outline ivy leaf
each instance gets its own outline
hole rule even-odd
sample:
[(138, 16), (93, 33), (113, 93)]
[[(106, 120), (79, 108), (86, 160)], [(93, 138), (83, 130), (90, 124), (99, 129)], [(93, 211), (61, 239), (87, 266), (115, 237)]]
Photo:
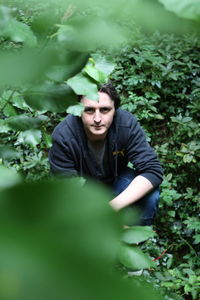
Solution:
[(37, 148), (36, 147), (41, 141), (42, 135), (41, 131), (36, 129), (31, 129), (33, 130), (27, 130), (23, 132), (20, 133), (17, 140), (16, 144), (25, 144), (33, 148)]
[(78, 116), (80, 117), (84, 109), (84, 107), (82, 103), (79, 103), (79, 104), (68, 107), (67, 111), (65, 111), (69, 114), (73, 114), (72, 115)]
[(75, 93), (79, 95), (83, 95), (92, 100), (94, 100), (98, 101), (99, 97), (98, 96), (98, 92), (97, 85), (89, 78), (80, 73), (75, 76), (69, 79), (67, 82), (75, 92)]
[(134, 227), (126, 228), (125, 227), (122, 237), (122, 241), (123, 241), (129, 244), (139, 243), (144, 241), (151, 237), (153, 237), (155, 234), (150, 226), (132, 226)]
[(33, 47), (37, 45), (37, 40), (35, 36), (31, 30), (29, 26), (14, 19), (11, 19), (8, 23), (6, 27), (4, 29), (1, 34), (6, 38), (8, 38), (15, 42), (18, 42), (23, 43), (28, 46), (31, 47)]
[(121, 264), (122, 264), (126, 267), (135, 270), (143, 268), (149, 268), (154, 266), (154, 264), (147, 255), (142, 252), (137, 246), (131, 246), (123, 244), (119, 247), (118, 258)]

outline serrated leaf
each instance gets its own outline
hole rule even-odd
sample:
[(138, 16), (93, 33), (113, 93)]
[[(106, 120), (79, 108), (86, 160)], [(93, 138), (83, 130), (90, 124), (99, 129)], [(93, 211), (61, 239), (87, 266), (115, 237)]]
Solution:
[(85, 96), (89, 99), (98, 101), (99, 98), (98, 93), (97, 85), (96, 84), (92, 82), (92, 80), (80, 73), (73, 77), (68, 80), (67, 82), (71, 88), (75, 91), (76, 94)]
[(5, 160), (9, 161), (13, 159), (19, 158), (20, 157), (20, 153), (13, 148), (9, 146), (0, 146), (0, 157)]
[(123, 244), (119, 247), (118, 258), (121, 264), (128, 268), (135, 270), (143, 268), (149, 268), (154, 266), (154, 264), (147, 255), (142, 252), (137, 246), (131, 246)]
[(134, 244), (142, 242), (148, 239), (149, 238), (154, 236), (155, 234), (150, 226), (132, 226), (134, 227), (126, 228), (125, 227), (122, 237), (122, 241), (123, 241), (129, 244)]
[(69, 108), (65, 111), (69, 114), (71, 114), (77, 116), (81, 116), (82, 113), (84, 109), (84, 107), (82, 103), (80, 103), (78, 104), (73, 106), (67, 107)]
[(17, 115), (19, 116), (12, 117), (8, 119), (5, 121), (7, 125), (11, 128), (15, 130), (23, 130), (40, 128), (41, 125), (49, 120), (49, 119), (47, 116), (43, 115), (41, 115), (37, 117), (31, 117), (24, 115)]
[(28, 46), (33, 47), (37, 45), (37, 40), (35, 36), (31, 30), (29, 26), (14, 19), (12, 19), (8, 22), (7, 26), (4, 29), (2, 33), (3, 36), (10, 39), (15, 42), (18, 42), (23, 43)]
[(28, 130), (20, 133), (17, 140), (16, 144), (25, 144), (33, 148), (37, 148), (36, 147), (41, 141), (42, 135), (41, 131), (36, 129), (31, 129), (33, 130)]

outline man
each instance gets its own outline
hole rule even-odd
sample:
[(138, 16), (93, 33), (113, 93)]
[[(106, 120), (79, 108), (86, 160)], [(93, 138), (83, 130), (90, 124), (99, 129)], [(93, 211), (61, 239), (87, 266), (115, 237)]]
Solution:
[[(79, 97), (84, 106), (84, 110), (81, 117), (70, 115), (56, 127), (53, 133), (53, 145), (49, 153), (49, 159), (53, 174), (60, 174), (64, 176), (78, 176), (91, 177), (111, 186), (115, 190), (116, 197), (110, 201), (110, 205), (116, 210), (138, 206), (142, 210), (140, 223), (144, 225), (151, 225), (156, 211), (159, 198), (158, 186), (162, 181), (162, 169), (154, 151), (147, 142), (143, 131), (134, 116), (130, 113), (119, 108), (120, 103), (120, 99), (116, 91), (110, 84), (105, 84), (99, 90), (99, 101), (94, 101), (83, 96)], [(134, 170), (127, 168), (128, 161), (133, 164)]]

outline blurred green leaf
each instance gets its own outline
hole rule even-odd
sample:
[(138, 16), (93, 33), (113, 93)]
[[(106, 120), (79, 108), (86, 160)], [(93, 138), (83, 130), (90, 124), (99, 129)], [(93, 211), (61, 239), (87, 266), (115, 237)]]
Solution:
[(6, 120), (1, 120), (0, 118), (0, 133), (6, 133), (10, 131), (11, 129), (6, 122)]
[(9, 22), (11, 18), (11, 9), (5, 6), (1, 5), (0, 6), (0, 36), (3, 29), (4, 30), (7, 25)]
[(86, 64), (89, 57), (90, 56), (86, 53), (82, 53), (77, 51), (66, 51), (66, 49), (64, 48), (58, 47), (54, 50), (57, 52), (57, 57), (55, 63), (48, 69), (46, 74), (48, 78), (56, 82), (61, 82), (68, 79), (69, 78), (74, 76), (81, 71)]
[(179, 16), (182, 17), (194, 20), (200, 20), (200, 2), (197, 0), (159, 0), (165, 7), (166, 9), (175, 13)]
[(116, 62), (115, 64), (114, 60), (109, 57), (105, 56), (101, 56), (103, 55), (98, 53), (93, 53), (95, 54), (92, 54), (92, 58), (94, 59), (95, 65), (96, 68), (107, 75), (109, 75), (113, 72), (115, 67), (116, 67)]
[(7, 25), (1, 33), (1, 35), (5, 37), (6, 38), (8, 38), (13, 41), (19, 43), (23, 43), (28, 46), (31, 47), (33, 47), (37, 45), (37, 40), (35, 36), (31, 30), (30, 27), (23, 23), (16, 21), (18, 20), (10, 19)]
[(33, 148), (35, 148), (41, 141), (42, 135), (41, 131), (36, 129), (31, 129), (33, 130), (28, 130), (21, 132), (20, 133), (17, 139), (16, 145), (17, 144), (24, 144), (29, 146)]
[(79, 74), (74, 77), (69, 79), (67, 82), (75, 92), (76, 94), (85, 96), (89, 99), (96, 100), (96, 102), (99, 98), (98, 95), (98, 91), (97, 86), (91, 79), (87, 77), (82, 74)]
[(122, 264), (128, 268), (135, 270), (143, 268), (149, 268), (154, 266), (154, 264), (147, 255), (142, 252), (137, 246), (131, 246), (123, 244), (119, 247), (118, 258), (121, 264)]
[(98, 70), (96, 67), (89, 64), (84, 68), (84, 72), (96, 81), (100, 83), (106, 83), (108, 79), (107, 75), (104, 73)]
[(142, 289), (134, 282), (129, 283), (120, 279), (115, 273), (111, 275), (112, 265), (115, 259), (120, 233), (120, 225), (115, 214), (108, 204), (108, 200), (111, 195), (100, 185), (89, 183), (82, 188), (78, 179), (74, 180), (64, 180), (23, 184), (1, 191), (0, 196), (0, 275), (2, 287), (0, 291), (0, 298), (10, 300), (17, 299), (24, 300), (28, 299), (49, 300), (57, 299), (62, 300), (67, 298), (78, 299), (98, 300), (102, 299), (129, 300), (132, 294), (138, 299), (148, 300), (150, 296), (154, 300), (163, 299), (143, 282)]
[(69, 19), (66, 24), (59, 25), (59, 28), (57, 34), (58, 41), (64, 44), (68, 49), (72, 50), (76, 50), (80, 51), (80, 49), (84, 52), (89, 52), (97, 49), (109, 49), (111, 44), (113, 48), (114, 47), (121, 45), (125, 40), (126, 33), (122, 26), (120, 26), (113, 20), (107, 18), (99, 17), (97, 14), (93, 15), (88, 14), (84, 16), (85, 15), (74, 16)]
[(55, 112), (63, 112), (67, 109), (66, 108), (73, 104), (77, 102), (77, 97), (69, 85), (65, 84), (61, 84), (59, 85), (48, 82), (44, 84), (39, 86), (37, 86), (37, 85), (31, 88), (24, 93), (24, 97), (27, 104), (31, 107), (38, 110), (43, 111), (43, 110)]
[(49, 120), (49, 119), (47, 116), (43, 115), (41, 115), (37, 117), (30, 117), (26, 115), (17, 115), (19, 116), (12, 117), (5, 120), (6, 124), (11, 128), (14, 130), (23, 130), (40, 128), (42, 124), (43, 124)]
[(154, 236), (155, 234), (151, 227), (149, 226), (132, 226), (134, 227), (126, 228), (125, 227), (122, 237), (122, 241), (123, 241), (129, 244), (134, 244), (142, 242), (148, 239), (149, 238)]
[(17, 113), (15, 109), (10, 103), (9, 101), (8, 103), (8, 99), (4, 99), (3, 97), (4, 96), (0, 97), (0, 110), (6, 117), (10, 117), (18, 115), (17, 114)]
[(84, 109), (84, 107), (82, 103), (78, 103), (77, 105), (69, 106), (66, 111), (68, 114), (72, 114), (73, 115), (78, 116), (80, 117)]
[(20, 153), (16, 150), (15, 149), (15, 148), (8, 146), (0, 146), (0, 158), (1, 158), (8, 161), (14, 159), (18, 158), (20, 157)]
[(7, 188), (12, 186), (20, 182), (21, 181), (20, 177), (16, 172), (16, 171), (9, 169), (6, 167), (2, 165), (0, 165), (0, 190), (4, 188)]

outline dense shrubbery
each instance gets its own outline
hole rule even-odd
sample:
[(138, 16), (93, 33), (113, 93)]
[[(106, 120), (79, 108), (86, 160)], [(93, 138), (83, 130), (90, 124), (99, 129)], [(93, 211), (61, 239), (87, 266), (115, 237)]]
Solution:
[(134, 48), (126, 48), (119, 55), (116, 68), (113, 77), (122, 96), (123, 102), (122, 107), (135, 114), (140, 121), (148, 135), (149, 139), (156, 150), (163, 165), (165, 173), (165, 179), (162, 185), (161, 192), (160, 210), (157, 216), (155, 227), (159, 237), (156, 243), (164, 249), (170, 249), (163, 259), (158, 260), (158, 267), (155, 271), (154, 276), (164, 286), (187, 299), (198, 299), (200, 272), (199, 255), (200, 233), (199, 208), (199, 167), (200, 147), (199, 136), (200, 132), (199, 121), (200, 95), (199, 82), (200, 54), (199, 56), (200, 42), (196, 36), (186, 36), (178, 37), (171, 35), (161, 35), (157, 33), (152, 36), (144, 36)]
[[(199, 204), (199, 167), (200, 147), (199, 140), (200, 82), (199, 78), (200, 60), (200, 42), (197, 36), (184, 36), (162, 35), (157, 33), (152, 36), (138, 35), (140, 37), (133, 47), (128, 47), (119, 52), (116, 61), (116, 67), (112, 77), (122, 98), (122, 107), (128, 110), (137, 116), (145, 130), (149, 139), (157, 152), (165, 170), (165, 179), (162, 185), (161, 194), (160, 209), (155, 222), (156, 237), (143, 244), (143, 250), (150, 253), (152, 257), (158, 257), (166, 249), (168, 250), (160, 259), (156, 260), (157, 266), (154, 270), (144, 272), (147, 281), (153, 281), (155, 286), (162, 287), (167, 299), (198, 299), (198, 295), (200, 276), (200, 265), (198, 260), (200, 239)], [(25, 101), (23, 89), (10, 87), (0, 95), (0, 137), (1, 143), (0, 150), (1, 164), (19, 172), (28, 181), (38, 181), (49, 177), (48, 150), (51, 145), (50, 134), (57, 123), (64, 117), (66, 113), (57, 113), (47, 109), (38, 111), (30, 107)], [(18, 10), (17, 19), (27, 24), (33, 24), (33, 12), (28, 6), (25, 14), (23, 10)], [(21, 49), (22, 43), (9, 41), (5, 38), (1, 38), (3, 49), (16, 50)], [(85, 61), (85, 57), (80, 60)]]

